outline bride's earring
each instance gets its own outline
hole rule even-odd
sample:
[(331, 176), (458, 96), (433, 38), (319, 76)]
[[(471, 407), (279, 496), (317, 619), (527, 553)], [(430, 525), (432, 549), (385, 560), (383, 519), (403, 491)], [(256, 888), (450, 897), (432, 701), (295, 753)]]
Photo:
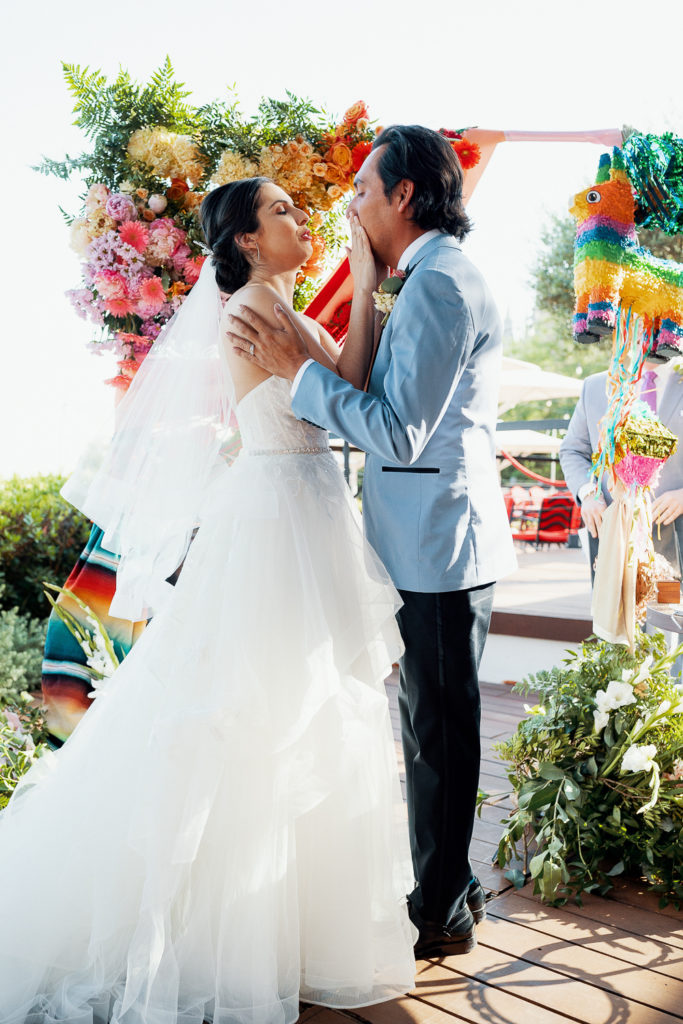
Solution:
[(260, 250), (257, 243), (256, 246), (256, 254), (257, 252), (256, 258), (256, 262), (260, 263), (261, 259), (260, 252)]

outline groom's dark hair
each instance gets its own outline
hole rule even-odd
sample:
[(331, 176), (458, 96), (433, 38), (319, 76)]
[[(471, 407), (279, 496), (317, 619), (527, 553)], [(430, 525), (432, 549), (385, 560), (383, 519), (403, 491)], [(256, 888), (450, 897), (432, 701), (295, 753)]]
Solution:
[(414, 182), (414, 193), (411, 203), (413, 219), (424, 230), (439, 228), (463, 240), (471, 229), (471, 223), (465, 211), (462, 198), (463, 174), (460, 163), (448, 140), (440, 133), (418, 125), (395, 125), (383, 130), (374, 141), (373, 148), (386, 147), (378, 162), (378, 171), (383, 183), (385, 195), (390, 198), (397, 184), (404, 179)]

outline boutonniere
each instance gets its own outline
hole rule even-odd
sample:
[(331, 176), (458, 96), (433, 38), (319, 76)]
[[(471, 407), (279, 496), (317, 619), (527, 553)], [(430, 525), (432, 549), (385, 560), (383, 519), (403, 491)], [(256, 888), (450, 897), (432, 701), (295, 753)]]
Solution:
[(397, 298), (406, 280), (406, 273), (402, 271), (396, 271), (393, 275), (387, 278), (380, 283), (378, 290), (372, 293), (375, 309), (384, 314), (381, 326), (384, 327), (394, 307)]

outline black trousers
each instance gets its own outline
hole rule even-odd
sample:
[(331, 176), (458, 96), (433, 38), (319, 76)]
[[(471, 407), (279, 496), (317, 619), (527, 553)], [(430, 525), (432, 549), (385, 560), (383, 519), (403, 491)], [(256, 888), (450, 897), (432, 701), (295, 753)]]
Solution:
[(461, 923), (468, 885), (473, 875), (468, 854), (473, 829), (480, 763), (480, 700), (478, 670), (490, 622), (494, 584), (446, 593), (400, 592), (404, 603), (397, 616), (406, 651), (400, 663), (399, 703), (406, 774), (410, 839), (416, 887), (409, 897), (413, 910), (421, 920), (452, 927)]

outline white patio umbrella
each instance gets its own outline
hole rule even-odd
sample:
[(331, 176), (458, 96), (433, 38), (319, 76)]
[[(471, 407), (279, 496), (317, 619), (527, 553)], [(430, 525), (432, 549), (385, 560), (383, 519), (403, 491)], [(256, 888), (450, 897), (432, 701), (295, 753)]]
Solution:
[(582, 379), (569, 377), (564, 375), (544, 370), (536, 364), (503, 356), (503, 367), (498, 402), (498, 416), (522, 402), (580, 396)]
[(561, 443), (561, 439), (542, 432), (529, 429), (520, 429), (516, 430), (496, 430), (496, 449), (498, 453), (505, 452), (515, 457), (528, 456), (539, 454), (554, 454), (558, 452)]

